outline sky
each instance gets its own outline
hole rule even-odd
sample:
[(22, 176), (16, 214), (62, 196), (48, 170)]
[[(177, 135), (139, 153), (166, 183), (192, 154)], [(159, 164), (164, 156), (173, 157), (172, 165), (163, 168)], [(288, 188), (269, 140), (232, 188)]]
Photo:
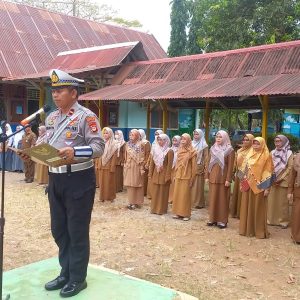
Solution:
[(106, 4), (112, 6), (114, 9), (119, 11), (119, 16), (125, 19), (131, 20), (136, 19), (140, 22), (143, 26), (142, 30), (150, 33), (152, 33), (166, 52), (169, 44), (170, 34), (170, 12), (171, 10), (169, 4), (170, 0), (95, 0), (100, 4)]

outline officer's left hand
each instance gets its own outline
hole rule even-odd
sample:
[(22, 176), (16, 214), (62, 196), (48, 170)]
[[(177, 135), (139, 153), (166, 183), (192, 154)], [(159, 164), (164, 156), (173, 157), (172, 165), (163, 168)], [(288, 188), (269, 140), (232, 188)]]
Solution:
[(60, 157), (66, 160), (72, 160), (74, 157), (74, 149), (71, 147), (65, 147), (63, 148), (62, 148), (57, 151), (59, 151), (58, 153)]

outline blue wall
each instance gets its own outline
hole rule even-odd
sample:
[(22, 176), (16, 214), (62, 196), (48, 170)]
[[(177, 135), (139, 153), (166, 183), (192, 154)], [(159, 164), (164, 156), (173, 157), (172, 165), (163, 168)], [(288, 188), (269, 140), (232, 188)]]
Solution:
[(284, 133), (288, 133), (293, 135), (299, 138), (300, 136), (300, 110), (298, 109), (294, 109), (296, 110), (285, 110), (284, 116), (284, 120), (282, 126), (282, 130)]

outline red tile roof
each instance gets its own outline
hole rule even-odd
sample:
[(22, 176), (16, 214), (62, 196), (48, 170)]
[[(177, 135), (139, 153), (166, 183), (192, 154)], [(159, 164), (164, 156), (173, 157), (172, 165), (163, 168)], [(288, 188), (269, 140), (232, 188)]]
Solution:
[(132, 63), (122, 67), (114, 80), (115, 86), (107, 87), (101, 90), (81, 96), (80, 99), (86, 100), (99, 99), (107, 100), (134, 99), (189, 99), (212, 98), (268, 95), (300, 94), (300, 41), (289, 42), (242, 49), (189, 56)]
[(118, 43), (140, 41), (143, 45), (145, 52), (149, 59), (165, 58), (166, 54), (153, 35), (130, 29), (121, 27), (82, 19), (20, 4), (12, 3), (0, 0), (0, 77), (12, 77), (41, 72), (47, 68), (59, 52)]

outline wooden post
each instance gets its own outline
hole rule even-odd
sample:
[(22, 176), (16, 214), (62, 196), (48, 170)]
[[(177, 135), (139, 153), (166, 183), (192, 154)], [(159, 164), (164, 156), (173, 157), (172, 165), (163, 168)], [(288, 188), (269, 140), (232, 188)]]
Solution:
[(269, 101), (269, 96), (267, 95), (263, 95), (261, 99), (262, 111), (262, 137), (266, 140), (267, 140), (268, 132), (268, 119)]
[(205, 126), (205, 136), (207, 143), (209, 140), (210, 124), (210, 117), (211, 111), (210, 102), (208, 101), (206, 101), (205, 114), (204, 118)]
[(162, 101), (163, 109), (163, 132), (166, 133), (167, 133), (168, 125), (168, 112), (167, 105), (165, 101), (165, 100)]
[(103, 115), (104, 117), (103, 106), (103, 102), (102, 100), (98, 100), (99, 108), (99, 120), (101, 128), (102, 129), (104, 125), (104, 120)]
[(150, 134), (151, 118), (151, 107), (150, 100), (148, 100), (147, 105), (147, 123), (146, 134), (148, 141), (150, 138)]

